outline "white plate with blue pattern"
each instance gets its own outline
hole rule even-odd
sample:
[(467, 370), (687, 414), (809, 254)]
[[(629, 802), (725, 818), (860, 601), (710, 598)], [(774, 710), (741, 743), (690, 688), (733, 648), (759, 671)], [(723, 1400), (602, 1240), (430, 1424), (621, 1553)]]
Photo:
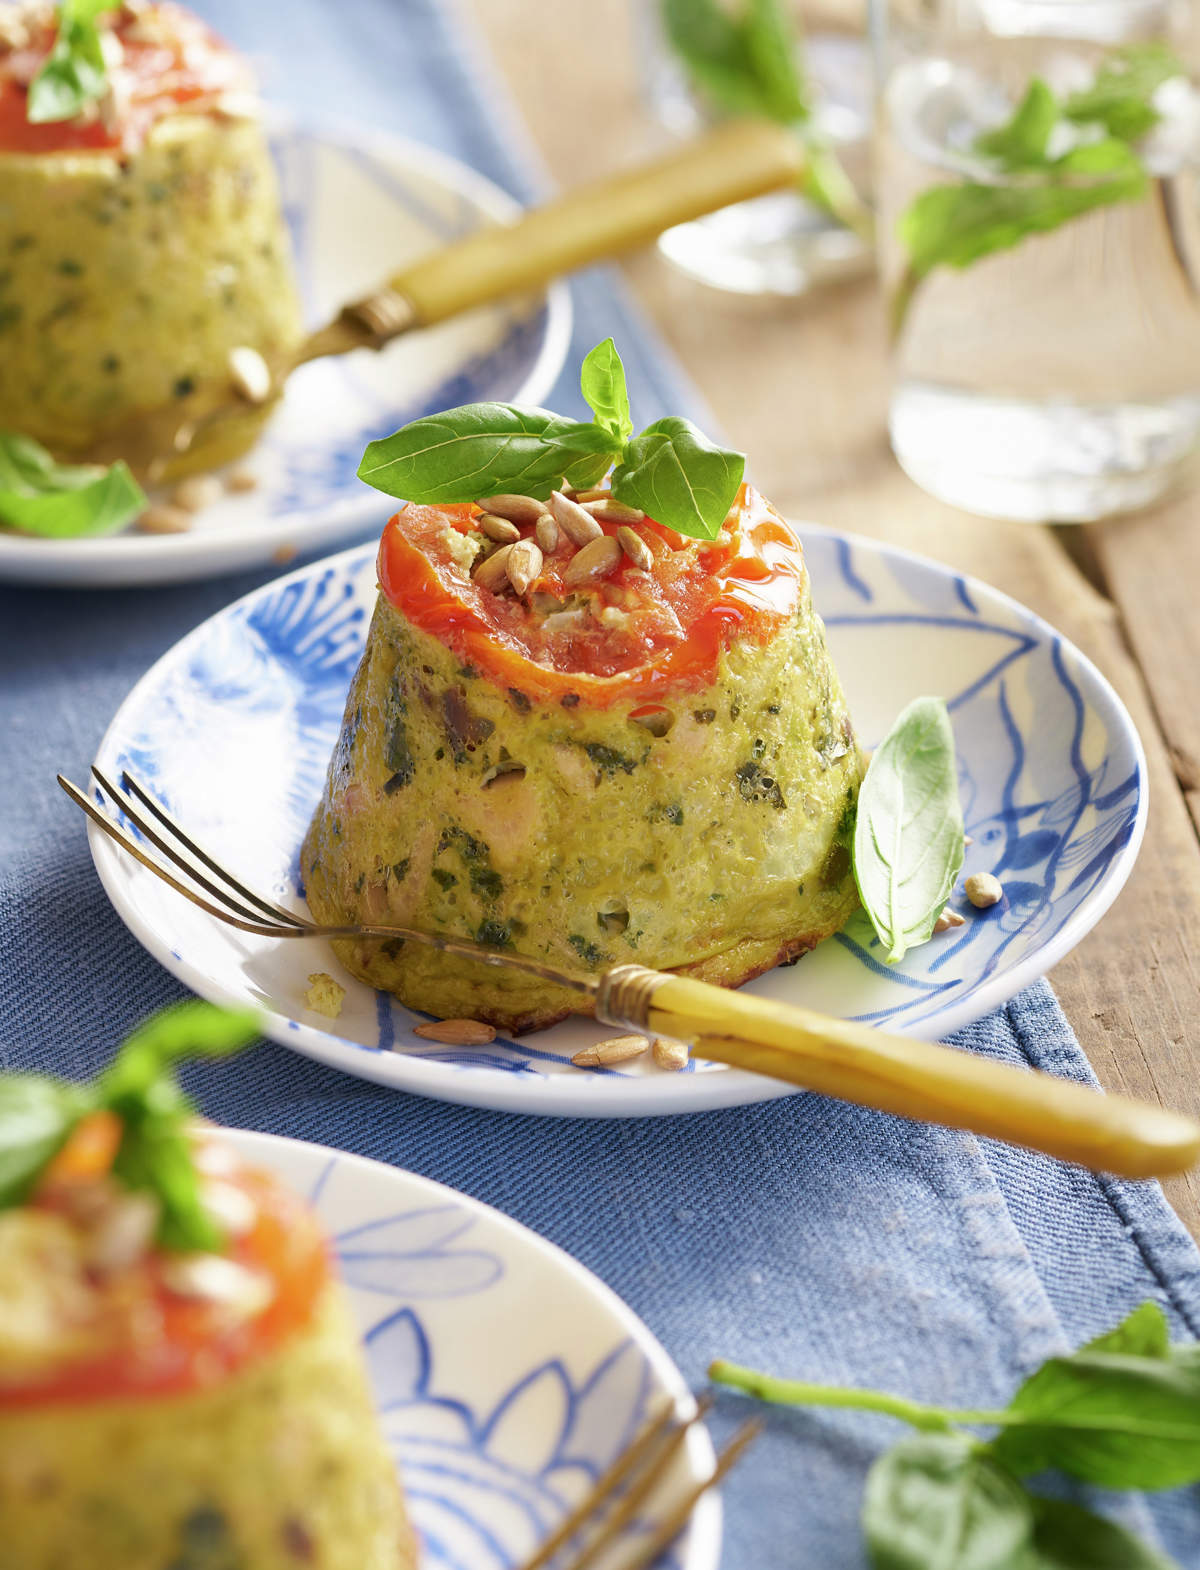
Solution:
[[(259, 481), (250, 493), (229, 494), (197, 515), (186, 533), (154, 535), (131, 530), (99, 539), (41, 540), (0, 531), (0, 580), (95, 587), (174, 582), (277, 562), (383, 524), (388, 503), (355, 477), (366, 442), (427, 413), (479, 399), (539, 404), (556, 381), (569, 345), (572, 311), (568, 289), (560, 281), (534, 296), (498, 302), (396, 341), (378, 354), (366, 350), (301, 366), (289, 379), (285, 396), (257, 445), (242, 463)], [(346, 300), (362, 296), (408, 261), (488, 222), (512, 219), (520, 205), (493, 183), (452, 158), (404, 138), (337, 129), (309, 129), (279, 121), (271, 136), (306, 321), (312, 327), (326, 322)]]
[[(647, 1328), (615, 1294), (572, 1258), (502, 1214), (445, 1186), (377, 1162), (275, 1136), (228, 1130), (223, 1135), (247, 1161), (271, 1171), (313, 1204), (331, 1244), (363, 1338), (375, 1398), (421, 1543), (420, 1570), (504, 1570), (524, 1562), (579, 1501), (643, 1425), (672, 1398), (686, 1411), (693, 1405), (683, 1377)], [(705, 1429), (695, 1424), (677, 1461), (613, 1553), (617, 1564), (713, 1465), (713, 1449)], [(662, 1570), (717, 1570), (721, 1531), (720, 1500), (704, 1495), (687, 1532), (660, 1563)]]
[[(964, 873), (993, 872), (1005, 887), (1002, 902), (975, 912), (957, 889), (951, 900), (966, 922), (889, 966), (862, 915), (798, 963), (750, 982), (751, 992), (935, 1040), (997, 1008), (1059, 960), (1100, 919), (1129, 874), (1145, 827), (1147, 770), (1139, 738), (1121, 702), (1094, 666), (1050, 627), (1008, 597), (935, 563), (867, 540), (801, 526), (816, 600), (863, 744), (875, 746), (902, 707), (920, 693), (944, 695), (954, 724), (968, 846)], [(124, 702), (101, 744), (97, 762), (112, 776), (128, 768), (246, 883), (299, 906), (298, 850), (323, 784), (375, 595), (375, 547), (355, 548), (271, 583), (205, 622), (154, 666)], [(597, 1071), (575, 1069), (569, 1056), (608, 1032), (583, 1019), (481, 1048), (447, 1047), (413, 1035), (419, 1017), (348, 975), (324, 942), (264, 940), (217, 923), (154, 878), (92, 827), (92, 849), (100, 876), (119, 914), (147, 949), (191, 989), (210, 999), (260, 1007), (271, 1038), (352, 1074), (438, 1098), (514, 1111), (569, 1115), (648, 1115), (747, 1103), (787, 1092), (775, 1082), (716, 1064), (665, 1073), (641, 1060)], [(333, 974), (348, 991), (336, 1023), (306, 1008), (307, 976), (318, 970)]]

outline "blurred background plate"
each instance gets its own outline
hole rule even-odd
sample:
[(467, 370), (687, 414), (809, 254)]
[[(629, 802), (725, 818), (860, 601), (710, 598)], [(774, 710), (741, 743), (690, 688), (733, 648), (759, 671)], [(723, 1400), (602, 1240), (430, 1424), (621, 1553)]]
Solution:
[[(649, 1330), (618, 1297), (574, 1259), (510, 1219), (461, 1193), (405, 1171), (326, 1148), (262, 1134), (225, 1130), (222, 1135), (247, 1161), (271, 1171), (314, 1205), (330, 1243), (364, 1341), (373, 1391), (421, 1541), (421, 1570), (500, 1570), (525, 1561), (668, 1397), (689, 1403), (685, 1380)], [(626, 1553), (638, 1542), (639, 1523), (660, 1519), (713, 1465), (712, 1445), (703, 1427), (696, 1425), (678, 1460), (620, 1541)], [(722, 1509), (715, 1495), (705, 1495), (663, 1570), (715, 1570), (719, 1555)]]
[[(1050, 968), (1096, 923), (1126, 880), (1141, 840), (1146, 814), (1145, 763), (1139, 738), (1121, 702), (1094, 666), (1050, 627), (1008, 597), (934, 562), (860, 538), (802, 526), (814, 595), (862, 742), (874, 747), (909, 700), (927, 692), (946, 697), (954, 726), (968, 846), (963, 874), (993, 872), (1005, 886), (1004, 900), (980, 913), (954, 894), (965, 923), (889, 965), (862, 915), (800, 961), (750, 982), (750, 992), (933, 1039), (982, 1017)], [(376, 592), (375, 548), (350, 550), (268, 584), (209, 619), (154, 665), (120, 708), (98, 750), (97, 763), (112, 777), (129, 768), (235, 874), (269, 897), (297, 901), (299, 846), (322, 787)], [(265, 1032), (280, 1043), (358, 1076), (454, 1102), (557, 1115), (647, 1115), (737, 1105), (788, 1092), (776, 1082), (713, 1064), (671, 1074), (638, 1060), (595, 1073), (572, 1066), (571, 1054), (614, 1031), (578, 1018), (526, 1037), (473, 1048), (441, 1045), (412, 1034), (419, 1017), (349, 976), (324, 940), (282, 941), (234, 931), (186, 902), (90, 826), (93, 855), (104, 887), (132, 933), (183, 983), (206, 998), (262, 1008)], [(328, 971), (348, 990), (335, 1022), (307, 1008), (308, 975)]]
[[(0, 532), (0, 580), (94, 587), (176, 582), (277, 562), (382, 524), (390, 504), (355, 477), (365, 443), (417, 417), (480, 399), (537, 404), (548, 394), (562, 366), (570, 338), (572, 308), (566, 286), (558, 282), (536, 297), (501, 302), (396, 341), (378, 355), (369, 351), (308, 364), (295, 372), (262, 440), (241, 465), (256, 475), (258, 486), (200, 511), (187, 533), (154, 535), (133, 531), (100, 539), (44, 540)], [(406, 262), (486, 222), (509, 219), (521, 208), (498, 187), (456, 160), (406, 139), (280, 123), (271, 134), (307, 326), (323, 324), (348, 300), (368, 292)]]

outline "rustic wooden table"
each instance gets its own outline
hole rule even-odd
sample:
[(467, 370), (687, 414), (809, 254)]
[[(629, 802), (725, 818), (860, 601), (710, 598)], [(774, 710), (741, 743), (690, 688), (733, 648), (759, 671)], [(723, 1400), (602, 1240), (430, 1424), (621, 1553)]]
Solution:
[[(755, 480), (785, 513), (894, 542), (951, 564), (1009, 593), (1049, 620), (1093, 659), (1123, 697), (1143, 738), (1149, 763), (1151, 807), (1148, 830), (1136, 869), (1108, 916), (1050, 976), (1079, 1040), (1104, 1085), (1200, 1113), (1200, 743), (1195, 737), (1200, 679), (1200, 496), (1189, 496), (1137, 516), (1069, 530), (1002, 523), (965, 514), (925, 496), (898, 468), (889, 451), (885, 423), (887, 376), (882, 309), (874, 281), (844, 285), (795, 302), (751, 302), (682, 280), (652, 251), (623, 264), (634, 292), (704, 394), (723, 433), (750, 453)], [(468, 9), (515, 99), (552, 181), (565, 185), (584, 181), (646, 156), (658, 138), (641, 97), (634, 20), (639, 0), (468, 0)], [(1168, 1195), (1192, 1233), (1200, 1238), (1200, 1173), (1166, 1184)]]

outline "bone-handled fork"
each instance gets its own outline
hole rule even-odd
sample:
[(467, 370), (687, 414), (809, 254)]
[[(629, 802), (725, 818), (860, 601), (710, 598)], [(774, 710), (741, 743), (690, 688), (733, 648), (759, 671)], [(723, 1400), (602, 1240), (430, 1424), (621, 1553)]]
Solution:
[[(520, 970), (584, 996), (597, 1019), (613, 1026), (686, 1041), (696, 1057), (717, 1061), (890, 1113), (986, 1135), (1080, 1164), (1134, 1178), (1177, 1174), (1200, 1160), (1200, 1124), (1174, 1111), (947, 1047), (891, 1034), (859, 1021), (839, 1019), (639, 965), (622, 965), (591, 975), (466, 940), (393, 924), (322, 926), (258, 894), (223, 867), (148, 791), (125, 772), (122, 789), (93, 767), (101, 790), (143, 837), (142, 844), (115, 816), (59, 774), (59, 783), (95, 825), (155, 875), (213, 917), (244, 931), (274, 938), (372, 938), (413, 940), (477, 962)], [(168, 867), (146, 848), (149, 844), (168, 860)]]

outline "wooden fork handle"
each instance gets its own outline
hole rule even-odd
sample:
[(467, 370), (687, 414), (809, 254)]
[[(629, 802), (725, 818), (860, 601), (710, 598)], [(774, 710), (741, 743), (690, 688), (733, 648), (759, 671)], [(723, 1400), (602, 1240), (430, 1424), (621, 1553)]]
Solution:
[(1118, 1095), (1105, 1095), (1073, 1082), (989, 1060), (972, 1053), (895, 1035), (865, 1024), (840, 1020), (685, 978), (628, 966), (610, 972), (602, 979), (596, 1014), (603, 1020), (690, 1042), (696, 1055), (901, 1116), (971, 1131), (1096, 1169), (1134, 1178), (1171, 1175), (1186, 1170), (1200, 1160), (1200, 1124), (1178, 1113)]

